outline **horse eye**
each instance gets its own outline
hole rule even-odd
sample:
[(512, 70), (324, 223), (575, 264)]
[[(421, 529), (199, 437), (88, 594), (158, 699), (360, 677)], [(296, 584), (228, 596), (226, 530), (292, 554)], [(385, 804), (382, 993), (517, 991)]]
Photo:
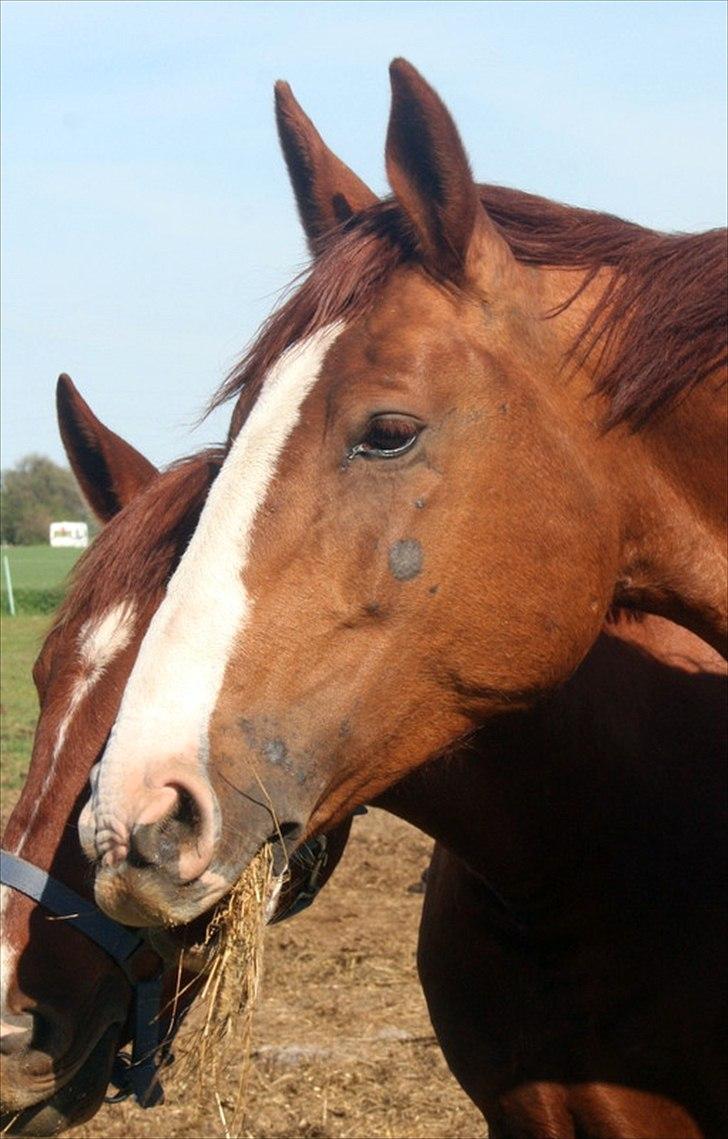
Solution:
[(394, 414), (382, 414), (373, 417), (368, 424), (364, 437), (349, 452), (348, 458), (352, 459), (358, 455), (367, 458), (391, 458), (400, 456), (409, 450), (417, 441), (423, 425), (412, 417)]

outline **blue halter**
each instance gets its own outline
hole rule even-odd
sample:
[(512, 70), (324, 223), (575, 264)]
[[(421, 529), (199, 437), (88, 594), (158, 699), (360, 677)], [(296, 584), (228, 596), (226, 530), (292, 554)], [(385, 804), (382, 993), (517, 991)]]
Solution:
[(132, 987), (133, 995), (133, 1030), (131, 1058), (119, 1053), (115, 1059), (111, 1079), (120, 1091), (108, 1099), (115, 1102), (133, 1095), (139, 1105), (145, 1108), (156, 1106), (164, 1101), (164, 1095), (159, 1079), (159, 1069), (167, 1059), (162, 1047), (160, 1018), (162, 986), (162, 967), (152, 978), (142, 979), (135, 975), (135, 957), (138, 950), (150, 948), (138, 933), (114, 921), (87, 900), (42, 870), (23, 859), (3, 850), (0, 854), (0, 882), (17, 890), (41, 904), (45, 908), (82, 932), (109, 955), (121, 969)]
[[(160, 1068), (169, 1060), (169, 1046), (162, 1041), (160, 1019), (163, 969), (162, 965), (152, 978), (141, 979), (135, 975), (134, 962), (137, 950), (151, 947), (137, 932), (111, 919), (92, 903), (29, 862), (2, 849), (0, 853), (0, 882), (17, 890), (41, 904), (48, 910), (82, 932), (109, 955), (121, 968), (132, 987), (134, 1004), (133, 1021), (132, 1054), (118, 1053), (115, 1058), (110, 1081), (120, 1090), (107, 1098), (107, 1102), (118, 1102), (133, 1095), (139, 1105), (146, 1108), (164, 1103), (164, 1096), (159, 1077)], [(328, 860), (327, 838), (323, 834), (306, 842), (294, 854), (292, 860), (304, 865), (308, 871), (301, 889), (286, 908), (278, 911), (271, 920), (271, 924), (292, 917), (311, 905), (320, 888), (322, 873)], [(358, 808), (354, 814), (366, 813), (366, 808)]]

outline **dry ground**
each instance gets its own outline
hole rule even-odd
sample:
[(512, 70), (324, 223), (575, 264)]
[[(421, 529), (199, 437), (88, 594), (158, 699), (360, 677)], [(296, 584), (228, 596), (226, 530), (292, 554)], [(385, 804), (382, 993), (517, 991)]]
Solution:
[[(485, 1135), (484, 1121), (449, 1073), (433, 1034), (415, 970), (415, 950), (422, 895), (408, 892), (428, 862), (430, 842), (418, 832), (383, 812), (374, 811), (356, 820), (349, 846), (335, 875), (310, 910), (267, 931), (264, 984), (255, 1026), (255, 1052), (243, 1135), (260, 1139), (322, 1139), (392, 1137), (403, 1139), (469, 1139)], [(214, 1104), (197, 1105), (194, 1081), (166, 1078), (167, 1105), (145, 1112), (128, 1104), (105, 1107), (92, 1121), (72, 1133), (85, 1138), (223, 1136), (225, 1132)]]

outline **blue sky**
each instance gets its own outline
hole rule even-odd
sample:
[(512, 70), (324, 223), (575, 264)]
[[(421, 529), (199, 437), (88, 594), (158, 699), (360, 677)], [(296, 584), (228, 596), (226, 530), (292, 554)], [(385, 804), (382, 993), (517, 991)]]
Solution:
[(305, 248), (278, 148), (272, 110), (272, 82), (285, 77), (331, 146), (376, 190), (385, 191), (383, 152), (389, 97), (387, 63), (403, 54), (435, 85), (455, 116), (477, 177), (615, 213), (657, 228), (691, 230), (726, 224), (726, 10), (723, 2), (615, 2), (322, 2), (42, 2), (5, 0), (3, 7), (3, 377), (2, 466), (33, 450), (63, 459), (52, 408), (56, 375), (67, 370), (101, 418), (159, 464), (224, 436), (228, 415), (223, 412), (193, 431), (195, 418), (288, 282), (306, 262)]

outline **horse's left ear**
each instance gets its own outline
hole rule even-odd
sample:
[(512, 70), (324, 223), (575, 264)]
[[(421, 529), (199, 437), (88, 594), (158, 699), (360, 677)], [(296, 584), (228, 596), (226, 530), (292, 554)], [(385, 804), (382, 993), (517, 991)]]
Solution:
[(510, 250), (493, 225), (480, 201), (478, 187), (473, 178), (465, 150), (452, 117), (440, 98), (413, 66), (403, 59), (395, 59), (390, 67), (392, 102), (386, 147), (387, 174), (394, 194), (410, 220), (426, 263), (441, 276), (456, 281), (475, 274), (475, 268), (483, 258), (513, 260)]
[(57, 413), (60, 432), (67, 456), (85, 499), (100, 521), (106, 522), (156, 478), (158, 474), (157, 468), (130, 444), (108, 428), (96, 417), (67, 374), (59, 376), (56, 392)]
[(378, 198), (361, 179), (327, 147), (314, 125), (297, 102), (289, 85), (282, 80), (275, 84), (276, 116), (280, 140), (301, 219), (311, 252), (315, 255), (321, 252), (329, 234), (350, 218), (376, 202)]

